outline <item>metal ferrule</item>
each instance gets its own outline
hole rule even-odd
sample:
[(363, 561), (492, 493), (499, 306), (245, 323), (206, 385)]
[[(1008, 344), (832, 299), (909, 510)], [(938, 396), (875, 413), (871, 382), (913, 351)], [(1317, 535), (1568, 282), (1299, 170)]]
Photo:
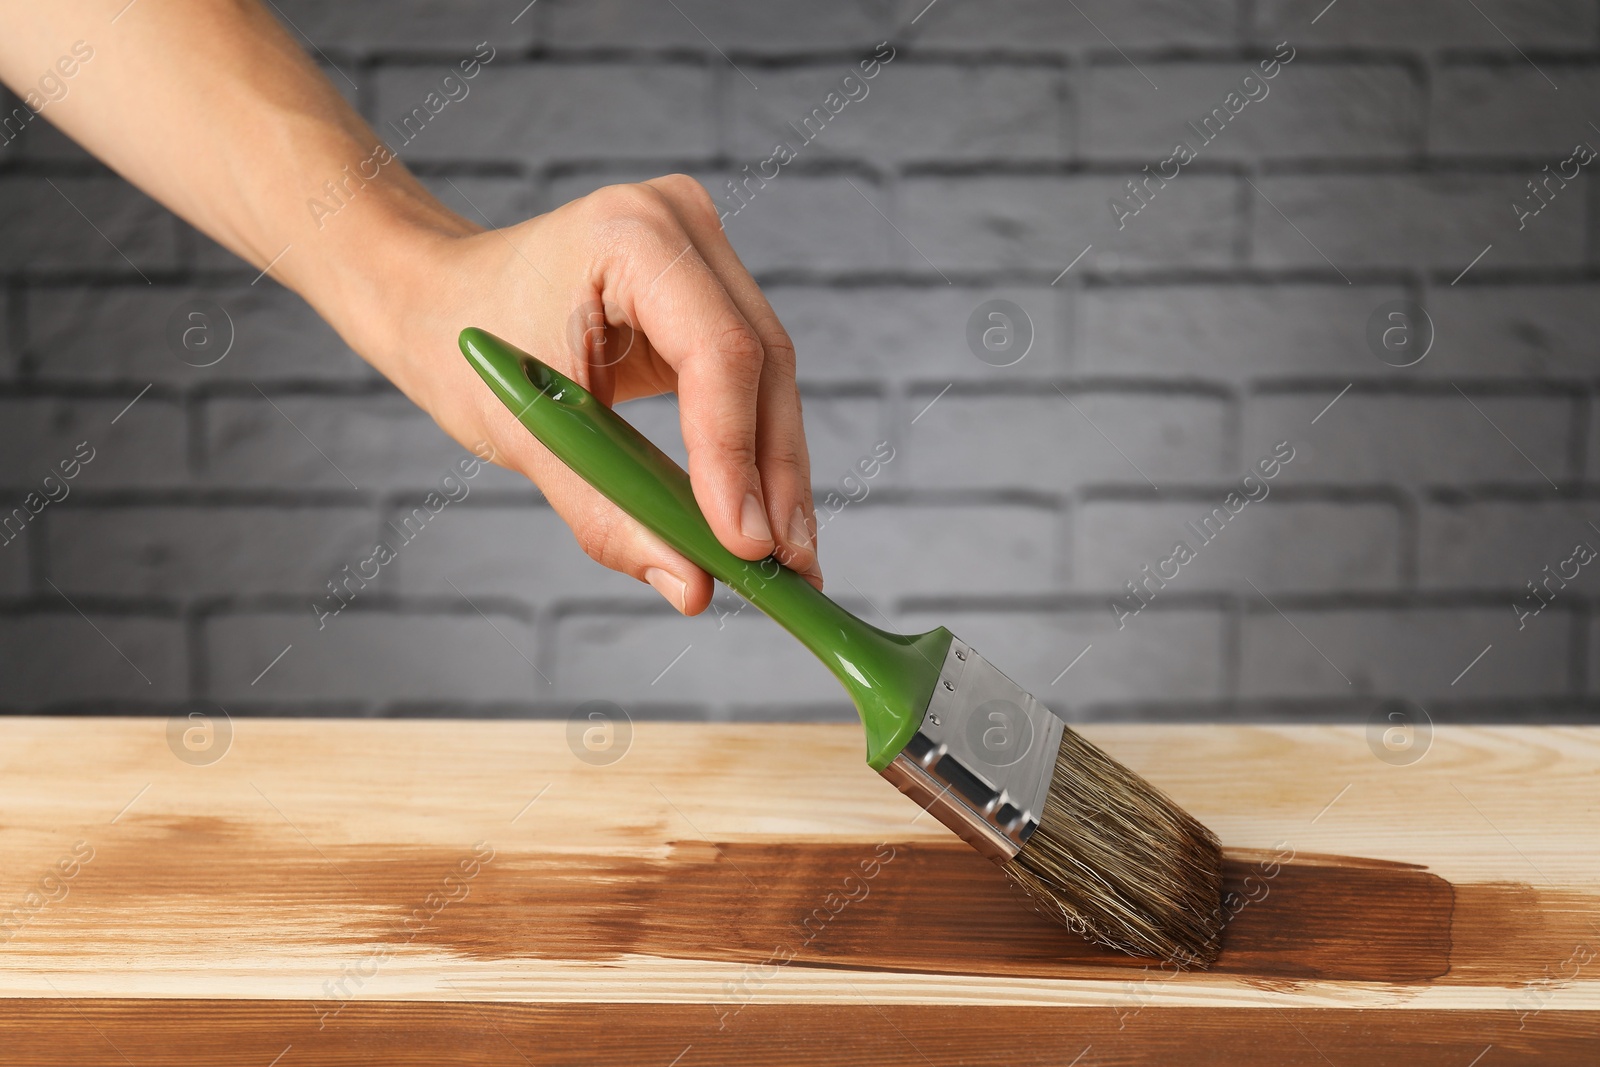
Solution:
[(917, 732), (881, 774), (983, 855), (999, 862), (1014, 857), (1038, 825), (1054, 771), (1064, 722), (957, 638), (952, 640), (932, 697)]

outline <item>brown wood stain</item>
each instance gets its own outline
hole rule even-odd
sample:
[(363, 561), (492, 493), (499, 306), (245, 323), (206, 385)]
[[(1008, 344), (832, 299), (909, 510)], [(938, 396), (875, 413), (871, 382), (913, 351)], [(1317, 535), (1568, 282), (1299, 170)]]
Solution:
[[(678, 842), (664, 858), (500, 851), (469, 881), (470, 891), (406, 934), (401, 925), (468, 853), (397, 845), (327, 846), (314, 853), (302, 840), (216, 819), (151, 820), (140, 840), (103, 848), (73, 888), (77, 920), (92, 924), (97, 903), (125, 933), (127, 920), (152, 902), (203, 901), (190, 934), (224, 936), (231, 925), (290, 910), (320, 924), (313, 936), (338, 943), (408, 942), (478, 958), (613, 959), (628, 954), (751, 964), (990, 976), (1162, 981), (1173, 976), (1151, 962), (1103, 950), (1030, 913), (995, 867), (961, 843)], [(1267, 854), (1235, 853), (1228, 860), (1227, 885), (1238, 910), (1225, 931), (1223, 952), (1212, 972), (1273, 982), (1315, 980), (1516, 985), (1537, 978), (1586, 937), (1593, 941), (1600, 899), (1580, 892), (1554, 893), (1515, 883), (1454, 886), (1415, 865), (1305, 854), (1271, 868)]]
[[(460, 910), (424, 936), (472, 955), (503, 957), (524, 954), (594, 959), (632, 952), (676, 958), (1006, 977), (1110, 977), (1123, 981), (1152, 962), (1106, 950), (1032, 914), (995, 867), (959, 841), (876, 846), (865, 844), (678, 843), (666, 861), (504, 856)], [(1234, 857), (1227, 862), (1226, 888), (1244, 902), (1226, 929), (1224, 951), (1212, 972), (1282, 979), (1322, 979), (1406, 983), (1438, 978), (1450, 969), (1453, 892), (1448, 882), (1417, 868), (1352, 860), (1283, 864), (1271, 879), (1260, 879), (1256, 857)], [(865, 878), (862, 863), (877, 864), (876, 877)]]
[(1213, 1067), (1265, 1062), (1286, 1067), (1464, 1067), (1479, 1057), (1482, 1067), (1574, 1065), (1600, 1062), (1600, 1028), (1593, 1013), (1551, 1011), (1524, 1028), (1516, 1012), (1415, 1010), (1289, 1009), (1164, 1007), (1122, 1021), (1110, 1009), (886, 1004), (749, 1005), (731, 1028), (720, 1031), (706, 1005), (636, 1004), (527, 1005), (498, 1003), (362, 1002), (353, 1004), (325, 1029), (317, 1031), (317, 1003), (291, 1000), (9, 1000), (0, 1011), (0, 1049), (5, 1063), (41, 1067), (189, 1067), (194, 1064), (299, 1067), (463, 1067), (518, 1067), (580, 1064), (596, 1066), (765, 1067), (922, 1067), (953, 1062), (976, 1067), (1035, 1065), (1114, 1067), (1155, 1064)]

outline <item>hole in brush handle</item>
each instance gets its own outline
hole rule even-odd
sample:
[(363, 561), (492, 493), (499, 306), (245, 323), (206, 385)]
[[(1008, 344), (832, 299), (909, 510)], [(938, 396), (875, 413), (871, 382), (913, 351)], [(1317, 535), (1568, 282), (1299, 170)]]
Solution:
[(574, 382), (537, 359), (525, 356), (520, 362), (523, 375), (530, 384), (544, 396), (553, 401), (569, 406), (579, 403), (586, 397), (590, 395)]

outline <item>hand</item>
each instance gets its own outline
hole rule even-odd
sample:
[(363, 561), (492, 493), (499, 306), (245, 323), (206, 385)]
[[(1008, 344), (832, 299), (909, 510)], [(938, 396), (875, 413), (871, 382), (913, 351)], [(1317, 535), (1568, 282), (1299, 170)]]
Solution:
[[(488, 440), (499, 463), (532, 478), (594, 559), (652, 584), (685, 614), (703, 611), (713, 591), (710, 577), (614, 507), (545, 451), (492, 395), (457, 350), (457, 335), (466, 325), (485, 328), (560, 369), (608, 403), (676, 390), (696, 500), (722, 544), (748, 560), (772, 554), (820, 586), (808, 468), (791, 342), (725, 238), (709, 195), (683, 175), (609, 188), (506, 230), (484, 232), (444, 208), (391, 154), (276, 20), (260, 3), (167, 0), (118, 25), (119, 44), (95, 51), (92, 72), (49, 109), (50, 120), (179, 215), (307, 299), (351, 344), (466, 447)], [(58, 60), (54, 41), (95, 38), (122, 0), (0, 1), (0, 77), (18, 87)], [(337, 187), (336, 211), (312, 209)], [(584, 320), (589, 308), (599, 310), (604, 327)]]
[(695, 615), (709, 604), (712, 578), (599, 494), (540, 445), (486, 387), (460, 354), (456, 336), (465, 325), (481, 326), (562, 371), (608, 404), (675, 390), (695, 497), (717, 537), (734, 554), (753, 561), (772, 554), (820, 588), (813, 504), (792, 344), (772, 309), (726, 239), (711, 198), (696, 180), (677, 174), (640, 184), (607, 187), (540, 217), (501, 230), (452, 232), (436, 223), (409, 233), (377, 270), (358, 320), (335, 322), (355, 346), (462, 445), (491, 444), (496, 462), (534, 480), (592, 559), (653, 585), (678, 611)]

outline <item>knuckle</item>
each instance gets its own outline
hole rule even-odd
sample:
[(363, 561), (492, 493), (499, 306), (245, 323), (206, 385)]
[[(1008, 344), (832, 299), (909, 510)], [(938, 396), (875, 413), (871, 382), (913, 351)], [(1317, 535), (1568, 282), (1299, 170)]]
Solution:
[(756, 463), (756, 452), (754, 442), (750, 437), (729, 434), (724, 434), (717, 445), (725, 460), (741, 470), (754, 470)]
[(580, 547), (592, 560), (613, 569), (618, 569), (616, 558), (619, 541), (615, 524), (600, 517), (592, 517), (573, 530)]
[(802, 486), (809, 481), (809, 456), (801, 438), (787, 434), (771, 443), (767, 450), (767, 464), (778, 471), (796, 478)]
[(720, 215), (710, 194), (699, 181), (685, 174), (675, 173), (660, 178), (657, 185), (671, 193), (683, 210), (687, 211), (695, 223), (714, 226), (720, 225)]
[(716, 427), (711, 434), (696, 434), (696, 445), (691, 446), (691, 477), (699, 477), (697, 464), (701, 458), (711, 457), (714, 463), (741, 473), (743, 479), (759, 480), (757, 464), (758, 452), (753, 427), (724, 424)]
[(636, 183), (623, 183), (601, 187), (589, 195), (588, 200), (609, 213), (646, 216), (658, 213), (662, 205), (660, 195), (648, 186)]
[(742, 370), (759, 370), (765, 356), (765, 349), (760, 337), (751, 327), (743, 323), (735, 323), (724, 328), (714, 340), (713, 351), (720, 360), (737, 366)]
[(584, 203), (590, 215), (590, 223), (613, 237), (637, 237), (657, 232), (669, 216), (669, 212), (659, 192), (647, 186), (630, 184), (603, 187), (586, 197)]
[(767, 368), (784, 373), (789, 379), (794, 377), (797, 359), (796, 348), (789, 336), (781, 327), (776, 327), (772, 337), (764, 343), (764, 364)]

